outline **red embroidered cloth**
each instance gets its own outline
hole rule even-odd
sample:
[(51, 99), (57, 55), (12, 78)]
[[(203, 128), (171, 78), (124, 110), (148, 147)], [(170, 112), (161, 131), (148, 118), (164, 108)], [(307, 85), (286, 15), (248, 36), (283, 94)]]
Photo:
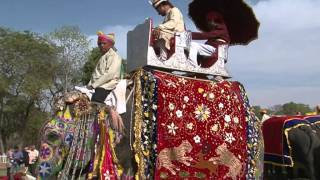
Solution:
[(281, 157), (285, 154), (283, 154), (283, 149), (284, 137), (283, 128), (284, 124), (288, 118), (287, 116), (283, 117), (272, 117), (264, 122), (262, 127), (264, 139), (265, 149), (265, 154), (276, 155)]
[(241, 91), (239, 82), (232, 82), (224, 81), (219, 83), (175, 76), (169, 74), (155, 71), (154, 74), (158, 83), (158, 108), (157, 112), (158, 134), (157, 155), (158, 153), (157, 166), (155, 174), (155, 179), (179, 179), (183, 178), (194, 179), (204, 178), (205, 179), (245, 179), (247, 158), (247, 126), (243, 100), (241, 98)]

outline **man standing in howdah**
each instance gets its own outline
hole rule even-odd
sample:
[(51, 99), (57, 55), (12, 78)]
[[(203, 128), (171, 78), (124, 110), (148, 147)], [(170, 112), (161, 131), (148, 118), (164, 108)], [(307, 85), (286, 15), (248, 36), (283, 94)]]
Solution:
[(160, 49), (160, 60), (167, 60), (168, 52), (170, 49), (170, 39), (174, 37), (175, 32), (181, 32), (185, 31), (185, 26), (182, 13), (181, 12), (178, 8), (173, 6), (172, 3), (167, 0), (152, 0), (152, 5), (160, 15), (165, 17), (163, 23), (158, 25), (153, 32), (153, 33), (157, 40), (155, 46)]
[(120, 82), (120, 77), (122, 58), (117, 53), (114, 47), (115, 41), (114, 34), (105, 34), (101, 32), (98, 32), (98, 46), (102, 55), (97, 64), (94, 70), (90, 81), (88, 85), (88, 89), (95, 89), (95, 92), (92, 97), (91, 101), (102, 103), (104, 103), (105, 99), (116, 86)]

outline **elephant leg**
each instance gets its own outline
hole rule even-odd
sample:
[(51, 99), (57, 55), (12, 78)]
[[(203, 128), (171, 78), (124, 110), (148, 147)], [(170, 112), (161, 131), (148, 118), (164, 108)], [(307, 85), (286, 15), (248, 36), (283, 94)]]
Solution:
[(293, 179), (294, 177), (294, 168), (292, 167), (286, 167), (287, 175), (288, 179)]
[(313, 160), (310, 160), (308, 163), (309, 168), (308, 166), (310, 180), (317, 180), (316, 176), (315, 167), (314, 169), (314, 164)]
[(273, 179), (274, 176), (272, 172), (273, 165), (271, 164), (265, 163), (264, 166), (264, 179), (266, 180)]

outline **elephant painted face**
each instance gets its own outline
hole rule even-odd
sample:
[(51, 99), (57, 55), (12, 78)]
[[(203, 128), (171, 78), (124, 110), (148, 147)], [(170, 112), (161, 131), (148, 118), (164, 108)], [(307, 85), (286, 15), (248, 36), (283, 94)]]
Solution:
[(39, 178), (44, 179), (57, 175), (60, 170), (61, 170), (63, 165), (64, 159), (69, 151), (73, 140), (73, 134), (75, 130), (75, 123), (71, 116), (70, 111), (69, 113), (69, 108), (66, 108), (65, 112), (58, 112), (56, 116), (52, 119), (46, 123), (42, 131), (43, 136), (42, 136), (40, 152), (39, 176)]

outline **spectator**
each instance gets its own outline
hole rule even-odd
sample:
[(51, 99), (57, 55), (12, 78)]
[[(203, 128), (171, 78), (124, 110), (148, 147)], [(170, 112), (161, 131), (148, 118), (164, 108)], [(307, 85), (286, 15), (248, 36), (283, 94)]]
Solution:
[(306, 115), (312, 116), (316, 115), (320, 115), (320, 104), (319, 104), (315, 107), (315, 111), (313, 112), (306, 113)]
[(29, 168), (30, 168), (29, 170), (33, 176), (34, 174), (35, 176), (36, 162), (37, 161), (39, 156), (39, 152), (35, 147), (35, 145), (31, 145), (29, 148), (28, 152), (29, 158)]
[(9, 159), (13, 159), (13, 154), (14, 150), (11, 148), (7, 151), (7, 155)]
[(13, 163), (16, 165), (19, 165), (23, 163), (23, 154), (20, 150), (18, 146), (15, 146), (14, 149), (12, 156)]
[(26, 147), (22, 150), (23, 157), (22, 162), (23, 165), (24, 163), (25, 167), (29, 167), (29, 160), (28, 149), (30, 148)]
[(261, 109), (260, 112), (261, 118), (262, 116), (261, 121), (263, 122), (270, 118), (269, 114), (268, 116), (267, 114), (267, 110), (265, 109)]

